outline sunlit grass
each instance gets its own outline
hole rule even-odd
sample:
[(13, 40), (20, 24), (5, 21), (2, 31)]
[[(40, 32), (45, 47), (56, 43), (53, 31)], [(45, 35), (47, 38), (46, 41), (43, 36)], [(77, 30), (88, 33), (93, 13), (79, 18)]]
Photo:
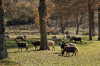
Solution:
[[(59, 45), (57, 44), (60, 42), (56, 42), (55, 47), (55, 51), (48, 50), (42, 51), (36, 50), (38, 51), (36, 51), (34, 46), (31, 43), (31, 41), (39, 40), (40, 37), (38, 36), (33, 36), (30, 38), (26, 39), (26, 41), (29, 45), (29, 48), (26, 52), (25, 48), (21, 49), (23, 50), (21, 51), (22, 50), (18, 51), (18, 47), (16, 43), (13, 38), (11, 39), (6, 39), (7, 48), (8, 54), (10, 58), (6, 58), (2, 60), (0, 60), (0, 66), (100, 66), (100, 41), (97, 41), (97, 37), (93, 37), (93, 41), (89, 41), (88, 38), (88, 36), (82, 36), (82, 44), (79, 43), (81, 42), (76, 42), (76, 44), (78, 48), (79, 51), (76, 56), (70, 56), (73, 54), (71, 54), (68, 56), (66, 56), (66, 52), (62, 57), (61, 53), (61, 49)], [(64, 42), (68, 43), (69, 42), (69, 38), (67, 41)], [(57, 37), (61, 37), (62, 39), (62, 36), (57, 35)], [(50, 37), (52, 36), (48, 36), (48, 39), (52, 38)], [(52, 49), (51, 46), (50, 49)], [(39, 46), (38, 47), (39, 49)]]

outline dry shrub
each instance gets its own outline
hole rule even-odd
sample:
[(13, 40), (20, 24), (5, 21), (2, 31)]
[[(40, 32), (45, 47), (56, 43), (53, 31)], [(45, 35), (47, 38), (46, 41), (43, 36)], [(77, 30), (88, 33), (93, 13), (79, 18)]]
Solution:
[(84, 31), (86, 32), (83, 31), (82, 35), (89, 35), (89, 31)]

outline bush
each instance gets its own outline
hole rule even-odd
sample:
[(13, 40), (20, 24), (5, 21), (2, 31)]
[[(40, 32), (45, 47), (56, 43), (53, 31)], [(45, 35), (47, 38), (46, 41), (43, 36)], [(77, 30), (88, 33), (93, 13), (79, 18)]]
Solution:
[(89, 32), (87, 31), (85, 32), (83, 32), (82, 35), (89, 35)]

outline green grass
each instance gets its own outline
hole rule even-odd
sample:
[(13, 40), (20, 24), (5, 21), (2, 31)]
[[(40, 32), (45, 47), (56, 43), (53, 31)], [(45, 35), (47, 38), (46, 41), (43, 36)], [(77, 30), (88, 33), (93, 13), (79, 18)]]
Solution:
[[(26, 52), (25, 48), (21, 49), (23, 50), (21, 51), (22, 50), (18, 51), (18, 47), (16, 43), (13, 38), (9, 39), (6, 39), (7, 48), (8, 54), (10, 58), (6, 58), (2, 60), (0, 60), (0, 66), (100, 66), (100, 41), (97, 41), (97, 37), (93, 37), (93, 41), (89, 41), (88, 38), (88, 36), (81, 36), (82, 38), (82, 44), (79, 43), (81, 42), (76, 42), (77, 48), (78, 46), (79, 51), (76, 56), (70, 56), (73, 54), (71, 54), (68, 56), (66, 56), (66, 52), (62, 57), (61, 53), (61, 49), (59, 45), (57, 44), (60, 42), (56, 42), (55, 45), (55, 51), (47, 50), (43, 51), (35, 50), (35, 48), (31, 43), (32, 41), (39, 40), (40, 38), (40, 36), (38, 35), (31, 36), (29, 35), (26, 41), (29, 45), (29, 48)], [(51, 35), (49, 35), (48, 38), (49, 40), (51, 37)], [(61, 37), (62, 39), (61, 35), (57, 35), (57, 37)], [(68, 40), (65, 42), (67, 43), (70, 41)], [(52, 49), (51, 46), (50, 49)], [(39, 46), (38, 47), (39, 49)]]

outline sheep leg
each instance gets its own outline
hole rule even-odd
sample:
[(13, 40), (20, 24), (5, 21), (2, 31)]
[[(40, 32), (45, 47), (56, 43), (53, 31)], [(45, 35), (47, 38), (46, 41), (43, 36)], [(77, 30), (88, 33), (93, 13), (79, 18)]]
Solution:
[(72, 55), (73, 57), (74, 53), (74, 51)]
[(72, 55), (73, 57), (74, 52)]
[(68, 53), (68, 57), (69, 56), (69, 52), (66, 52), (66, 57)]
[(26, 46), (26, 51), (28, 49)]
[(70, 41), (71, 43), (71, 38)]
[(35, 46), (35, 51), (37, 48), (37, 46)]
[(54, 50), (55, 52), (55, 48), (53, 46)]
[(82, 45), (82, 41), (80, 41), (81, 43)]
[(68, 51), (68, 57), (70, 53)]
[(21, 50), (22, 52), (22, 48), (21, 46)]
[(75, 55), (76, 57), (76, 53), (75, 51)]
[(66, 55), (67, 57), (67, 53), (66, 51)]
[(55, 52), (55, 48), (53, 46), (52, 49), (53, 52), (53, 48)]
[(20, 46), (18, 49), (19, 52), (20, 48)]
[(76, 39), (75, 42), (76, 44)]

